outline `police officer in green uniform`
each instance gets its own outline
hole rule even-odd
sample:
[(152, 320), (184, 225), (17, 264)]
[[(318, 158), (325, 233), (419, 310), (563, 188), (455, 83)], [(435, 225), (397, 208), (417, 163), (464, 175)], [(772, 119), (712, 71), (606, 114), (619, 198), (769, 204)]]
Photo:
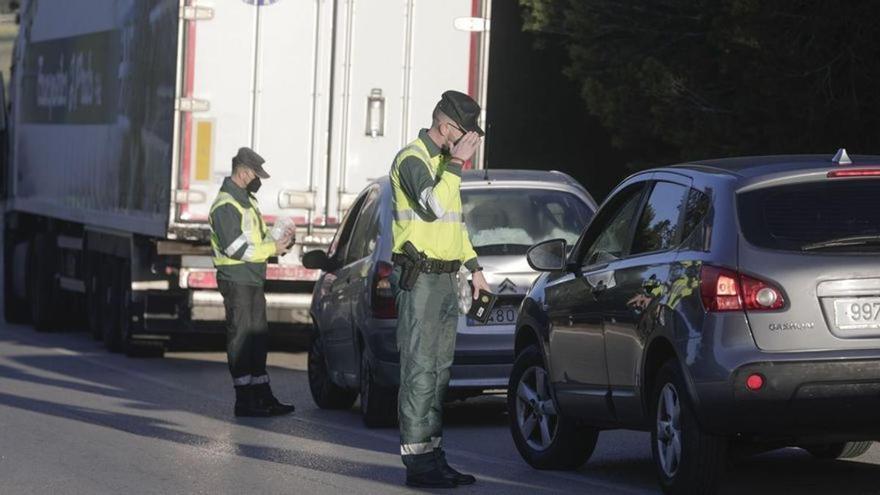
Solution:
[(258, 207), (255, 195), (261, 186), (261, 178), (270, 178), (262, 166), (264, 159), (250, 148), (240, 148), (232, 161), (232, 175), (226, 178), (210, 210), (211, 240), (214, 265), (217, 269), (218, 287), (223, 297), (226, 314), (228, 363), (235, 390), (235, 417), (265, 417), (287, 414), (294, 411), (294, 406), (280, 403), (272, 393), (266, 368), (268, 345), (268, 328), (264, 288), (268, 258), (285, 254), (294, 242), (294, 232), (288, 231), (279, 239), (274, 239), (269, 234)]
[[(422, 130), (417, 138), (400, 151), (393, 162), (390, 176), (393, 189), (393, 258), (395, 265), (394, 288), (398, 313), (397, 342), (400, 354), (399, 416), (402, 458), (407, 470), (407, 485), (430, 488), (450, 488), (475, 482), (475, 477), (460, 473), (449, 466), (442, 448), (442, 407), (449, 380), (459, 315), (457, 274), (462, 263), (471, 272), (475, 298), (481, 289), (489, 291), (463, 221), (460, 191), (462, 168), (479, 146), (483, 133), (477, 123), (481, 108), (471, 97), (456, 91), (446, 91), (435, 108), (431, 128)], [(412, 269), (419, 272), (415, 278)]]

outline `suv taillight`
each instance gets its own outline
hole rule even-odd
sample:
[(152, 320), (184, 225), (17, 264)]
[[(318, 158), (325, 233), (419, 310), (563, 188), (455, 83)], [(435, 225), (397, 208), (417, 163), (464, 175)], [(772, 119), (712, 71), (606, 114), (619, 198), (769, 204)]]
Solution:
[(700, 287), (703, 304), (707, 311), (714, 312), (745, 310), (752, 311), (778, 310), (784, 307), (784, 298), (781, 290), (769, 283), (750, 276), (739, 273), (733, 270), (703, 264), (701, 271), (701, 280)]
[(395, 299), (392, 292), (390, 279), (393, 272), (393, 265), (383, 261), (379, 261), (376, 266), (371, 302), (373, 317), (379, 319), (393, 319), (397, 318)]

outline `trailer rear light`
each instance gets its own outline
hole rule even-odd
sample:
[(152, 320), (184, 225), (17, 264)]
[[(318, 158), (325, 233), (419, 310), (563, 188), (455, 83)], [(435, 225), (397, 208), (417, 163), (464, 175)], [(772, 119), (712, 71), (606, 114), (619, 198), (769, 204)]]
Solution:
[(373, 317), (379, 319), (393, 319), (397, 318), (397, 313), (395, 301), (390, 281), (393, 271), (393, 265), (383, 261), (379, 261), (376, 266), (371, 301)]
[(784, 308), (784, 298), (781, 290), (764, 281), (729, 269), (705, 265), (701, 269), (701, 297), (706, 310), (712, 312), (719, 312), (743, 310), (753, 311), (776, 310)]
[(268, 264), (266, 276), (267, 280), (290, 281), (316, 281), (320, 275), (320, 271), (309, 269), (299, 265), (290, 266), (274, 264)]
[(870, 169), (852, 169), (836, 170), (828, 172), (827, 177), (830, 178), (840, 178), (863, 177), (880, 177), (880, 169), (876, 168)]
[(216, 289), (217, 287), (216, 271), (212, 270), (200, 270), (198, 271), (190, 271), (187, 276), (187, 287), (195, 289)]

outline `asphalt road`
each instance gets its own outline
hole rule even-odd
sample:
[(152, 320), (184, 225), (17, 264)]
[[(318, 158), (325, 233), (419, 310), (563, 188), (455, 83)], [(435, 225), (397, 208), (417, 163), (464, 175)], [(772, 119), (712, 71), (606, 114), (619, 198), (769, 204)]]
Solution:
[[(293, 416), (268, 419), (235, 419), (231, 413), (233, 398), (223, 352), (171, 352), (163, 359), (134, 359), (109, 353), (83, 333), (38, 334), (28, 327), (0, 325), (0, 493), (102, 494), (107, 493), (291, 493), (296, 494), (415, 493), (403, 485), (404, 471), (397, 455), (397, 432), (393, 429), (365, 429), (356, 411), (319, 411), (308, 394), (304, 352), (275, 352), (270, 357), (270, 372), (277, 395), (299, 407)], [(604, 431), (592, 460), (576, 472), (538, 472), (521, 461), (509, 436), (503, 398), (488, 397), (450, 405), (447, 411), (446, 443), (452, 465), (478, 476), (478, 485), (455, 489), (454, 493), (555, 493), (626, 494), (657, 493), (647, 434), (624, 431)], [(880, 450), (877, 446), (856, 461), (817, 462), (798, 449), (788, 449), (732, 462), (722, 494), (781, 494), (880, 493)]]

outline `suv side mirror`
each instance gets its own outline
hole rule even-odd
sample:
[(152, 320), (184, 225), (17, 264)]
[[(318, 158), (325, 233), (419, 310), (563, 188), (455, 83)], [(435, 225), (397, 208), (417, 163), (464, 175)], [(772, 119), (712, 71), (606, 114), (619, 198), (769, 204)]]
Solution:
[(554, 239), (539, 243), (531, 247), (527, 253), (527, 261), (531, 268), (537, 271), (548, 272), (565, 270), (566, 266), (567, 256), (566, 257), (567, 245), (566, 240), (560, 239)]
[(332, 261), (328, 256), (326, 252), (322, 250), (314, 250), (304, 254), (302, 260), (303, 266), (309, 269), (319, 269), (326, 272), (332, 271), (333, 267)]

